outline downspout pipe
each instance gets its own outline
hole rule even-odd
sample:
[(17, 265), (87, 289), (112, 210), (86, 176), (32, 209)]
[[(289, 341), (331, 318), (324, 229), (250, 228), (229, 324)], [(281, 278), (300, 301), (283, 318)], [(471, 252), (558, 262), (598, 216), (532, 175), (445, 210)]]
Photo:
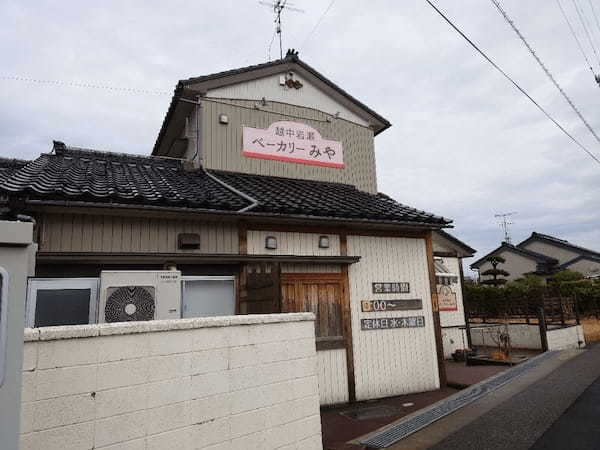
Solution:
[[(210, 173), (204, 168), (203, 159), (201, 156), (199, 166), (203, 173), (211, 179), (250, 203), (251, 204), (235, 212), (241, 213), (249, 211), (257, 207), (260, 203), (254, 198), (237, 189)], [(199, 114), (199, 110), (203, 104), (199, 101), (195, 101), (179, 97), (179, 100), (188, 103), (196, 105), (196, 136), (196, 151), (193, 160), (200, 155), (200, 147)]]

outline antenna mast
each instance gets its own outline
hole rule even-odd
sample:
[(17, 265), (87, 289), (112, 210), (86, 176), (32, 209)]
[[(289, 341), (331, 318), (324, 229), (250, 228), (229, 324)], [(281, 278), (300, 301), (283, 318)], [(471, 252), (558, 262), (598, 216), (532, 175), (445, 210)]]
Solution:
[(304, 10), (292, 7), (292, 3), (288, 3), (287, 0), (277, 0), (274, 2), (261, 1), (258, 2), (262, 5), (272, 8), (276, 16), (274, 21), (276, 25), (276, 29), (275, 31), (278, 36), (280, 51), (280, 59), (283, 59), (282, 30), (281, 23), (281, 15), (284, 9), (296, 12), (305, 12)]
[(507, 219), (510, 216), (517, 214), (517, 212), (509, 212), (511, 213), (507, 213), (495, 214), (494, 217), (499, 218), (501, 218), (501, 222), (498, 224), (502, 227), (504, 234), (504, 242), (511, 244), (511, 239), (509, 231), (509, 225), (515, 224)]

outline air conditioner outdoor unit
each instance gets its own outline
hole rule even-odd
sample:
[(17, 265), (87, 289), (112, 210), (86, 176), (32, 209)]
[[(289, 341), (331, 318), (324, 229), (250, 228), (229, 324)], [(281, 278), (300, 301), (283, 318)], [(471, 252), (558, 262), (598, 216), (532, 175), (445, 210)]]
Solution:
[(99, 323), (111, 322), (140, 321), (158, 319), (176, 319), (181, 317), (181, 273), (177, 271), (102, 271), (100, 278), (100, 297), (98, 319)]

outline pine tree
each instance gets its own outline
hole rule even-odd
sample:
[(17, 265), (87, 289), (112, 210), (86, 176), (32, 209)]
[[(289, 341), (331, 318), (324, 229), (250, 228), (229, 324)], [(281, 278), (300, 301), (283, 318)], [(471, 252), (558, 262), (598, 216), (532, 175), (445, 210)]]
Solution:
[(498, 269), (498, 265), (506, 263), (506, 261), (503, 257), (499, 256), (491, 256), (486, 259), (492, 266), (494, 268), (486, 270), (481, 273), (482, 276), (492, 276), (493, 278), (481, 281), (481, 284), (491, 285), (495, 287), (503, 285), (507, 282), (507, 278), (498, 278), (501, 277), (508, 277), (509, 273), (502, 269)]

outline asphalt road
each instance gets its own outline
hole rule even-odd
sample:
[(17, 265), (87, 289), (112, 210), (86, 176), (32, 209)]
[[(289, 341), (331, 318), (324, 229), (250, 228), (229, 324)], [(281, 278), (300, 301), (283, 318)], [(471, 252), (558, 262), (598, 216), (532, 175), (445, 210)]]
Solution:
[[(600, 376), (600, 345), (596, 345), (564, 364), (544, 378), (495, 407), (469, 424), (450, 435), (432, 448), (439, 449), (528, 449), (535, 445), (539, 448), (581, 449), (588, 448), (600, 449), (600, 417), (599, 413), (600, 386), (598, 380)], [(560, 441), (555, 437), (563, 433)]]
[(533, 450), (550, 449), (571, 449), (575, 450), (596, 449), (600, 449), (600, 376), (583, 393), (565, 412), (537, 441), (532, 448)]

